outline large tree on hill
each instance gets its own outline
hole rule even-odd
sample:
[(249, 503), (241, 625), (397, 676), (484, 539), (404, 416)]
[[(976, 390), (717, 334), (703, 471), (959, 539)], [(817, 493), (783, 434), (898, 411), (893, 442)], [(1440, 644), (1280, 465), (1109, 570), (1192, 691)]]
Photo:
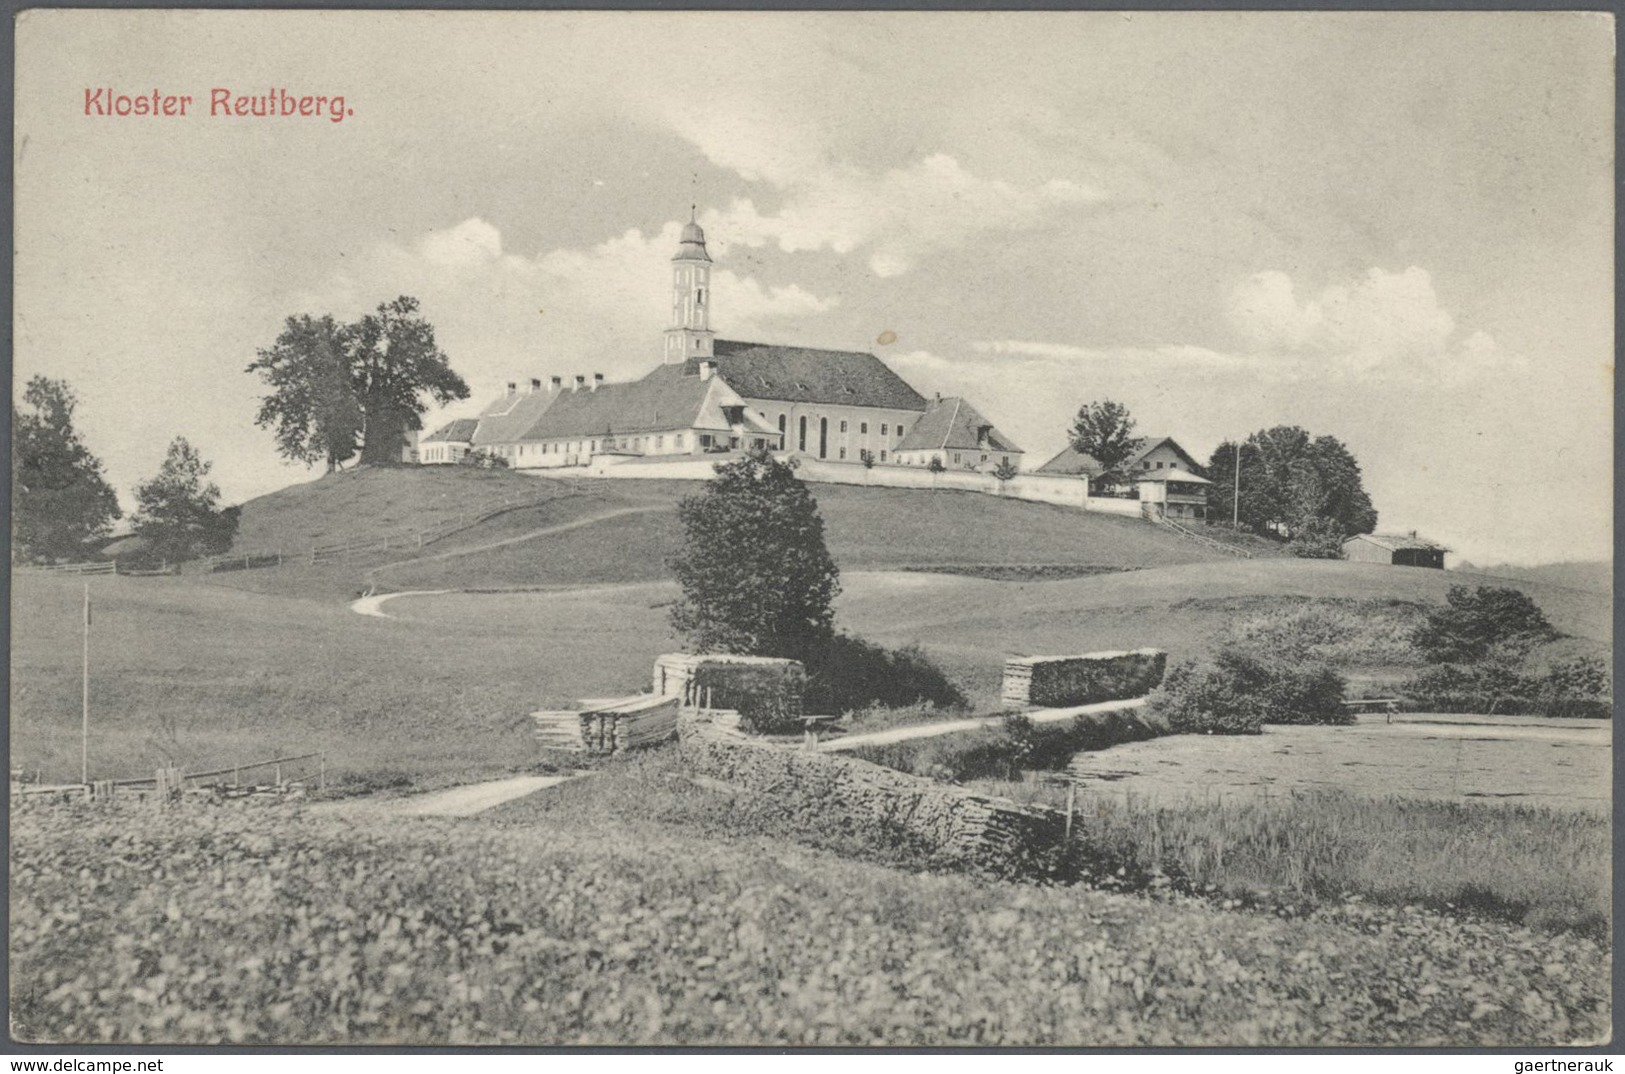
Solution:
[(1134, 434), (1135, 422), (1125, 406), (1110, 400), (1087, 403), (1080, 408), (1069, 432), (1069, 439), (1073, 449), (1093, 457), (1102, 469), (1100, 480), (1109, 481), (1120, 475), (1121, 468), (1139, 449), (1141, 439)]
[(469, 388), (436, 344), (433, 327), (418, 314), (418, 300), (402, 295), (351, 324), (338, 324), (330, 317), (291, 316), (273, 346), (260, 351), (246, 371), (260, 374), (272, 391), (263, 398), (256, 423), (275, 430), (279, 451), (288, 458), (308, 464), (324, 459), (330, 471), (354, 456), (359, 441), (362, 463), (380, 464), (398, 463), (403, 433), (422, 428), (422, 415), (431, 402), (441, 405), (469, 397)]
[(156, 477), (136, 487), (138, 509), (132, 520), (135, 535), (145, 541), (147, 558), (175, 563), (226, 551), (235, 537), (239, 519), (239, 507), (219, 508), (220, 489), (206, 478), (213, 465), (203, 459), (184, 437), (176, 437), (169, 446), (166, 458)]
[(288, 459), (310, 465), (322, 460), (330, 473), (355, 456), (359, 446), (363, 423), (361, 405), (352, 388), (344, 329), (332, 317), (290, 316), (272, 348), (262, 349), (246, 371), (259, 373), (273, 391), (262, 400), (255, 424), (273, 429), (279, 452)]
[[(1378, 516), (1363, 485), (1360, 464), (1340, 441), (1329, 435), (1314, 437), (1297, 426), (1279, 426), (1253, 433), (1240, 448), (1239, 524), (1263, 534), (1299, 542), (1305, 554), (1325, 556), (1351, 535), (1373, 532)], [(1224, 442), (1215, 450), (1208, 464), (1210, 518), (1230, 517), (1236, 505), (1236, 443)]]
[(803, 659), (821, 651), (833, 639), (833, 600), (839, 591), (838, 571), (825, 546), (824, 525), (812, 495), (794, 473), (794, 466), (765, 452), (752, 452), (734, 463), (721, 464), (701, 494), (683, 499), (678, 510), (684, 533), (682, 549), (669, 561), (684, 595), (671, 611), (672, 623), (696, 652), (724, 652)]
[(450, 368), (448, 357), (437, 347), (433, 327), (417, 314), (419, 302), (403, 295), (366, 316), (348, 331), (351, 378), (364, 418), (362, 462), (376, 464), (398, 463), (403, 432), (422, 428), (422, 416), (430, 400), (439, 405), (468, 398), (471, 390), (461, 377)]
[(12, 517), (13, 559), (38, 561), (84, 558), (86, 541), (105, 535), (121, 513), (116, 494), (103, 477), (101, 462), (86, 449), (72, 423), (78, 399), (66, 381), (37, 376), (30, 379), (23, 393), (24, 411), (13, 406), (13, 513)]

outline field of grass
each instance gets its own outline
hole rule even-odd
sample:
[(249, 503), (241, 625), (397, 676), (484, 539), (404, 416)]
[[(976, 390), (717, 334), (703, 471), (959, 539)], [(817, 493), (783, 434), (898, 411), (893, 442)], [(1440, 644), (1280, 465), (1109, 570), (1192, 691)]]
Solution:
[[(500, 773), (524, 767), (535, 759), (528, 712), (585, 698), (634, 693), (646, 685), (654, 656), (671, 648), (662, 611), (636, 591), (555, 595), (551, 614), (514, 623), (475, 596), (446, 597), (450, 621), (366, 618), (326, 601), (270, 597), (173, 578), (89, 578), (95, 615), (92, 639), (90, 767), (95, 778), (145, 778), (169, 759), (192, 771), (285, 754), (327, 750), (329, 772), (361, 784)], [(11, 746), (13, 764), (53, 780), (77, 779), (79, 767), (81, 583), (75, 580), (24, 572), (13, 579)]]
[[(138, 825), (119, 809), (29, 807), (13, 815), (10, 979), (14, 1034), (38, 1042), (245, 1043), (1135, 1046), (1546, 1045), (1600, 1040), (1608, 1034), (1608, 951), (1590, 938), (1343, 901), (1298, 917), (1221, 910), (1204, 901), (1008, 883), (858, 862), (786, 837), (774, 804), (685, 779), (667, 749), (466, 821), (428, 820), (370, 828), (274, 808), (143, 810)], [(826, 831), (812, 840), (860, 852), (873, 833)]]
[(1337, 789), (1356, 794), (1390, 794), (1419, 799), (1514, 803), (1606, 814), (1611, 804), (1612, 724), (1606, 721), (1528, 717), (1468, 717), (1405, 715), (1390, 725), (1382, 715), (1364, 715), (1350, 727), (1266, 726), (1259, 736), (1170, 736), (1081, 755), (1072, 764), (1085, 796), (1109, 804), (1130, 797), (1162, 805), (1251, 799)]

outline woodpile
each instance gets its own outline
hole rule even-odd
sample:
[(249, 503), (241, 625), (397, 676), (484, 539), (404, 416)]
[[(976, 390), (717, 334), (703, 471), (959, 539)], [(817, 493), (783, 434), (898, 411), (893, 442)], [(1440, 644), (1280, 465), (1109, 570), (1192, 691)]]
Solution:
[(575, 752), (583, 752), (588, 747), (582, 712), (576, 710), (552, 711), (533, 711), (534, 735), (539, 746), (546, 749)]
[(1166, 653), (1158, 649), (1144, 648), (1125, 652), (1118, 651), (1062, 656), (1015, 657), (1007, 659), (1003, 671), (1002, 698), (1007, 707), (1066, 707), (1143, 696), (1160, 684), (1166, 664)]
[(592, 702), (582, 710), (540, 711), (532, 713), (536, 741), (541, 748), (604, 755), (613, 754), (663, 743), (675, 737), (679, 698), (637, 694), (629, 698)]

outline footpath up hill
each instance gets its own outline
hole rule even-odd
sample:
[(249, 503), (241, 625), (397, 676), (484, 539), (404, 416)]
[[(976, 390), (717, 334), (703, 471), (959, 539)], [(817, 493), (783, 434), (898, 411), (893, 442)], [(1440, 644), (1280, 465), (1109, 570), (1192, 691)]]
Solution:
[[(1230, 557), (1139, 521), (964, 492), (900, 490), (813, 484), (833, 557), (845, 569), (1050, 565), (1116, 571), (1217, 561)], [(645, 581), (667, 578), (665, 562), (681, 541), (676, 504), (702, 487), (694, 481), (600, 479), (588, 482), (589, 494), (501, 514), (434, 543), (420, 555), (405, 549), (355, 562), (352, 570), (334, 571), (334, 591), (346, 596), (372, 570), (377, 584), (398, 589), (490, 589)], [(332, 475), (245, 503), (236, 551), (304, 550), (313, 544), (372, 539), (441, 523), (508, 495), (521, 499), (567, 483), (514, 472), (428, 467), (367, 469)], [(293, 572), (285, 569), (219, 581), (267, 592), (302, 591)]]

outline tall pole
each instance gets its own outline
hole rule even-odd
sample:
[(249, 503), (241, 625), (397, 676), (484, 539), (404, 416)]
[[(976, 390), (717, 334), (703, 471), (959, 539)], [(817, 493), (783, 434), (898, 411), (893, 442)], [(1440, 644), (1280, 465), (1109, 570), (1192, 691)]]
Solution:
[(91, 616), (88, 581), (84, 587), (83, 618), (82, 703), (82, 739), (81, 762), (81, 783), (88, 785), (88, 752), (89, 674), (88, 669)]
[(1239, 530), (1239, 489), (1241, 465), (1240, 441), (1235, 444), (1235, 463), (1233, 481), (1233, 530)]

